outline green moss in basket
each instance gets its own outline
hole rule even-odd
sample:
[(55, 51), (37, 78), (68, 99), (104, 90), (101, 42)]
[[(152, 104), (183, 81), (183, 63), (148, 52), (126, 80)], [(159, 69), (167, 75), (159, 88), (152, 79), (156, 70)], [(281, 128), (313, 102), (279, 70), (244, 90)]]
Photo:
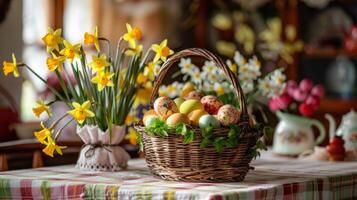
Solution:
[(224, 147), (229, 148), (234, 148), (238, 146), (241, 129), (240, 129), (239, 125), (231, 125), (228, 133), (226, 137), (221, 136), (219, 137), (214, 137), (213, 133), (213, 129), (212, 127), (208, 127), (203, 129), (201, 129), (203, 139), (202, 140), (200, 146), (201, 148), (205, 148), (209, 145), (213, 145), (215, 149), (218, 153), (222, 151)]
[(167, 136), (168, 136), (168, 132), (170, 128), (169, 127), (164, 121), (159, 118), (153, 118), (153, 121), (146, 127), (145, 128), (146, 132), (150, 135), (155, 136), (153, 135), (162, 137)]

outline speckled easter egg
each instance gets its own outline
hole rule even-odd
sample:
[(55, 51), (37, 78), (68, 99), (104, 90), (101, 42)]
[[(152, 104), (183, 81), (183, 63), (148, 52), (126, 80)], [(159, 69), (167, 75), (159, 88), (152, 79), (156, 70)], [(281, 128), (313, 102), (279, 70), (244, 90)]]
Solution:
[(199, 127), (201, 128), (205, 128), (209, 127), (218, 128), (220, 127), (220, 123), (214, 116), (207, 114), (208, 115), (204, 115), (200, 117), (199, 122)]
[(167, 118), (168, 117), (174, 113), (177, 113), (178, 111), (178, 109), (174, 101), (169, 98), (170, 97), (165, 96), (164, 97), (160, 97), (155, 100), (154, 105), (154, 109), (157, 114), (162, 118), (166, 120)]
[(186, 100), (191, 99), (195, 99), (199, 100), (203, 97), (202, 93), (201, 93), (197, 91), (192, 91), (188, 93), (189, 94), (185, 96), (185, 98)]
[(201, 117), (201, 116), (209, 114), (204, 110), (202, 109), (197, 109), (195, 110), (194, 110), (188, 114), (188, 118), (190, 119), (192, 125), (193, 124), (194, 126), (198, 126), (199, 124), (199, 120)]
[(231, 105), (225, 105), (221, 107), (220, 107), (216, 116), (219, 122), (224, 126), (228, 126), (233, 124), (237, 124), (240, 118), (240, 111), (235, 107)]
[(205, 110), (209, 113), (215, 115), (213, 114), (217, 114), (218, 111), (221, 106), (223, 106), (223, 102), (216, 97), (217, 96), (208, 95), (206, 96), (205, 96), (201, 99), (201, 103), (203, 104)]
[(185, 115), (181, 113), (175, 113), (171, 115), (167, 118), (166, 123), (168, 126), (173, 127), (181, 123), (188, 124), (190, 124), (190, 122), (189, 118)]

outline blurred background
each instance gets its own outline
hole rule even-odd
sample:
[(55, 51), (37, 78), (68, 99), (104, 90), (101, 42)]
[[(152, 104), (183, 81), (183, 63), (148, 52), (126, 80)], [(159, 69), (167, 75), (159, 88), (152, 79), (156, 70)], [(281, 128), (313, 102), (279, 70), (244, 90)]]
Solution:
[[(100, 36), (107, 38), (111, 41), (115, 41), (126, 32), (125, 23), (140, 27), (144, 34), (143, 44), (146, 49), (153, 43), (158, 43), (164, 38), (168, 38), (170, 47), (177, 51), (190, 47), (206, 48), (219, 54), (225, 58), (232, 58), (236, 49), (249, 58), (255, 54), (262, 62), (264, 71), (268, 72), (277, 67), (283, 67), (289, 79), (298, 81), (304, 78), (312, 79), (315, 84), (323, 84), (327, 93), (315, 117), (328, 124), (322, 116), (326, 113), (331, 113), (340, 121), (342, 115), (357, 107), (357, 90), (356, 75), (357, 53), (357, 0), (351, 0), (191, 0), (144, 0), (0, 0), (0, 61), (11, 60), (11, 53), (15, 53), (18, 60), (26, 63), (47, 80), (52, 81), (46, 69), (46, 48), (41, 39), (49, 27), (63, 29), (63, 37), (73, 43), (82, 42), (84, 32), (92, 32), (95, 26), (99, 27)], [(38, 124), (32, 113), (32, 108), (37, 98), (46, 95), (45, 85), (29, 74), (16, 79), (12, 76), (5, 76), (0, 72), (0, 142), (18, 139), (31, 138), (33, 130)], [(62, 137), (73, 138), (73, 125)], [(53, 113), (66, 112), (64, 106), (58, 105)], [(20, 130), (23, 135), (15, 134), (13, 130)], [(54, 158), (51, 162), (58, 162)], [(111, 45), (115, 48), (115, 42)]]

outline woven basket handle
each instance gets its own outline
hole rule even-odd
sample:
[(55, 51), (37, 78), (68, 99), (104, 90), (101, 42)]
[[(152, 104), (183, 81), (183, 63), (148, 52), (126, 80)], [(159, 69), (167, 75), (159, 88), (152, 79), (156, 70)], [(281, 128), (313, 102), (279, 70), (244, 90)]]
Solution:
[(198, 48), (189, 48), (176, 53), (165, 62), (162, 66), (154, 84), (153, 90), (152, 92), (150, 101), (152, 106), (156, 96), (157, 98), (159, 88), (168, 71), (172, 67), (174, 63), (178, 62), (181, 58), (191, 56), (199, 56), (214, 62), (218, 67), (222, 69), (225, 74), (229, 79), (232, 83), (240, 104), (240, 107), (242, 114), (241, 120), (243, 120), (243, 116), (247, 117), (247, 111), (245, 98), (241, 87), (238, 81), (236, 76), (222, 60), (214, 54), (207, 50), (202, 49)]

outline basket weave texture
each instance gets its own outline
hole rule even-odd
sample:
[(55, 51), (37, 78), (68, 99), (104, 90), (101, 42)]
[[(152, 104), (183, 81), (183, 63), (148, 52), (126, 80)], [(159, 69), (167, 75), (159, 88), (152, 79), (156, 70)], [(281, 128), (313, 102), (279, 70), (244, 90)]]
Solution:
[[(191, 48), (179, 52), (175, 54), (166, 61), (161, 68), (160, 72), (156, 79), (151, 97), (151, 105), (157, 96), (160, 85), (170, 68), (183, 57), (194, 56), (199, 56), (214, 62), (220, 67), (231, 82), (235, 90), (240, 106), (241, 114), (239, 123), (241, 131), (238, 146), (234, 148), (223, 148), (222, 152), (217, 152), (213, 146), (209, 145), (204, 148), (200, 148), (200, 144), (203, 139), (199, 128), (191, 128), (196, 132), (196, 137), (190, 144), (183, 144), (183, 136), (174, 133), (170, 133), (165, 137), (148, 135), (142, 123), (136, 124), (135, 128), (142, 136), (146, 161), (152, 174), (166, 180), (194, 182), (233, 182), (242, 181), (251, 167), (249, 165), (253, 157), (249, 154), (249, 150), (255, 145), (261, 134), (250, 127), (249, 122), (244, 95), (235, 74), (229, 69), (221, 59), (212, 53), (206, 50), (197, 48)], [(223, 127), (212, 130), (214, 137), (227, 136), (230, 128)]]

